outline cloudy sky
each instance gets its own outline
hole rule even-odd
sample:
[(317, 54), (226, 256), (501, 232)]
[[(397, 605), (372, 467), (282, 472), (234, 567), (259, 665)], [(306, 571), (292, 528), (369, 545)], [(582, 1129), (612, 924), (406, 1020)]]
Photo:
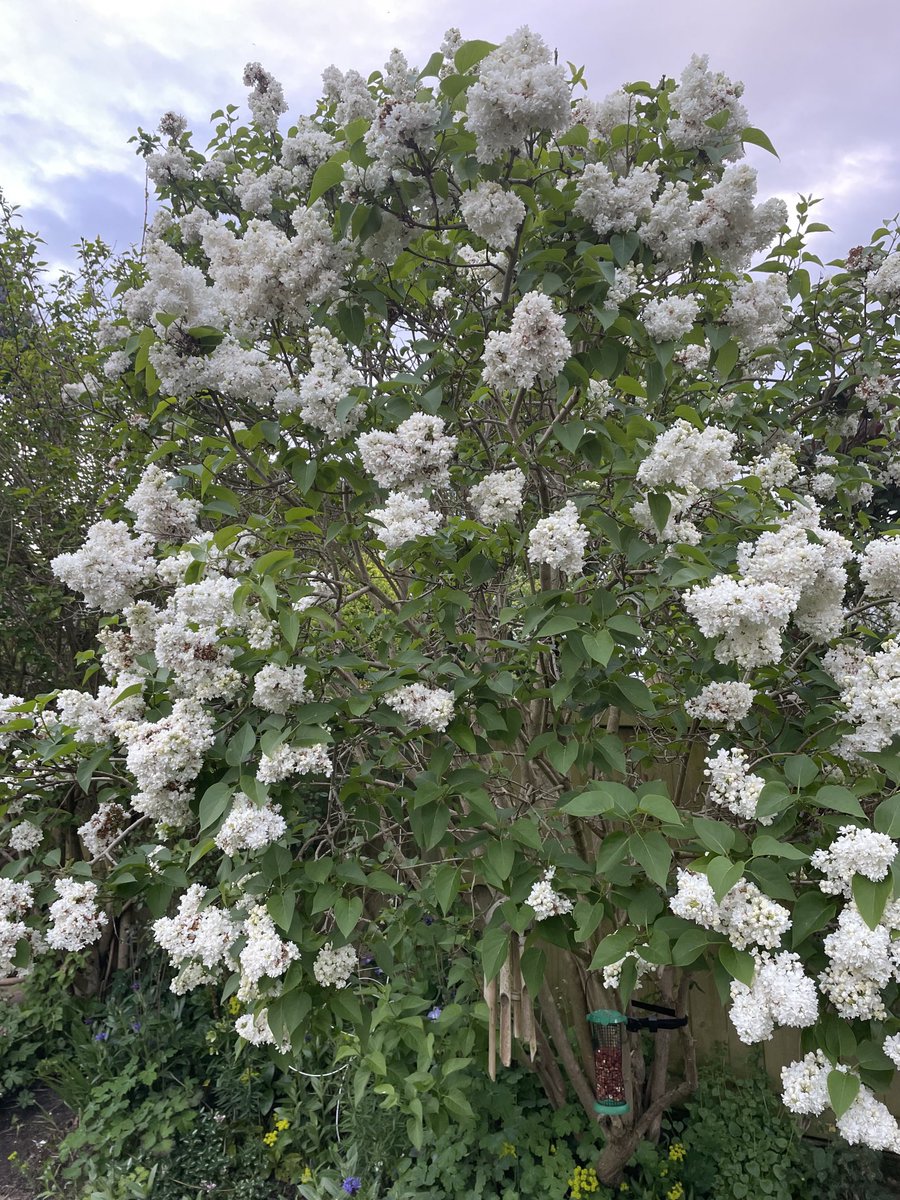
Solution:
[(712, 66), (746, 83), (744, 99), (752, 122), (769, 134), (781, 158), (750, 150), (761, 177), (761, 195), (811, 193), (825, 198), (816, 215), (834, 228), (816, 247), (824, 259), (841, 254), (900, 209), (900, 72), (900, 4), (892, 0), (746, 0), (741, 4), (712, 0), (505, 0), (457, 0), (452, 8), (420, 0), (148, 0), (3, 0), (6, 65), (0, 80), (0, 185), (10, 202), (20, 205), (26, 225), (44, 234), (51, 262), (70, 260), (72, 243), (99, 234), (121, 250), (140, 238), (144, 207), (144, 171), (127, 140), (139, 125), (152, 129), (163, 111), (173, 108), (187, 116), (198, 146), (205, 145), (209, 113), (229, 102), (243, 103), (242, 70), (247, 60), (259, 60), (283, 82), (293, 116), (313, 109), (322, 69), (331, 63), (369, 73), (397, 46), (419, 67), (438, 46), (448, 23), (459, 27), (464, 37), (498, 41), (525, 22), (558, 49), (560, 60), (584, 64), (592, 95), (601, 97), (625, 81), (679, 74), (692, 52), (709, 53)]

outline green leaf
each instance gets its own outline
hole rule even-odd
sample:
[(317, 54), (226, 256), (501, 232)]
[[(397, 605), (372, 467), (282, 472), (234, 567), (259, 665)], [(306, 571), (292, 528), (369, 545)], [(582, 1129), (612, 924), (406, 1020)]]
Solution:
[(716, 901), (720, 902), (729, 891), (743, 876), (745, 864), (741, 861), (733, 863), (726, 857), (718, 856), (712, 859), (707, 866), (706, 871), (707, 877), (713, 889)]
[(815, 762), (808, 756), (803, 754), (789, 756), (784, 762), (784, 773), (787, 779), (797, 788), (806, 787), (815, 780), (819, 773), (819, 769)]
[(459, 47), (454, 56), (454, 63), (458, 72), (463, 75), (470, 71), (473, 67), (498, 47), (495, 44), (481, 40), (471, 40), (465, 42)]
[(783, 842), (768, 834), (761, 834), (754, 839), (752, 847), (753, 856), (764, 856), (787, 859), (793, 861), (807, 861), (810, 857), (808, 853), (801, 850), (788, 842)]
[(498, 840), (489, 844), (485, 850), (484, 857), (489, 866), (494, 870), (501, 881), (508, 879), (515, 861), (515, 847), (508, 842)]
[(453, 741), (464, 751), (471, 754), (476, 754), (477, 746), (475, 735), (466, 719), (462, 716), (457, 716), (448, 727), (446, 731)]
[(442, 864), (435, 872), (433, 884), (435, 895), (442, 912), (446, 916), (450, 911), (461, 888), (461, 873), (459, 869), (451, 864)]
[(648, 495), (647, 500), (650, 511), (657, 529), (661, 534), (664, 530), (670, 516), (672, 507), (670, 499), (664, 492), (653, 492)]
[(716, 820), (695, 816), (692, 821), (694, 829), (699, 839), (705, 847), (717, 854), (727, 856), (734, 847), (736, 840), (735, 831), (729, 826)]
[(577, 758), (579, 749), (578, 741), (573, 737), (569, 737), (565, 742), (557, 741), (548, 746), (546, 750), (546, 757), (560, 774), (567, 775)]
[(584, 647), (591, 659), (602, 666), (606, 666), (615, 648), (615, 643), (606, 630), (602, 630), (591, 634), (585, 634), (582, 640)]
[(201, 830), (208, 828), (218, 820), (229, 806), (234, 789), (232, 784), (220, 781), (207, 788), (201, 799), (199, 807), (199, 818)]
[(621, 960), (636, 942), (639, 931), (629, 926), (624, 926), (602, 939), (594, 953), (589, 969), (593, 971)]
[(675, 806), (669, 798), (655, 793), (641, 797), (638, 803), (638, 810), (656, 817), (661, 823), (668, 824), (683, 825), (683, 822)]
[(479, 947), (479, 952), (482, 962), (486, 982), (489, 982), (496, 977), (507, 957), (509, 941), (509, 935), (507, 930), (499, 928), (490, 928), (485, 931)]
[(884, 800), (875, 810), (873, 816), (873, 823), (876, 830), (892, 838), (900, 838), (900, 792)]
[(316, 169), (311, 182), (308, 200), (308, 205), (311, 206), (329, 189), (343, 182), (344, 178), (344, 164), (349, 157), (349, 152), (345, 150), (339, 150)]
[(818, 789), (813, 799), (813, 803), (819, 807), (857, 817), (865, 818), (865, 813), (857, 797), (847, 788), (837, 785), (826, 785)]
[(546, 956), (544, 951), (538, 947), (531, 946), (527, 948), (521, 956), (520, 965), (525, 985), (532, 997), (536, 997), (540, 990), (543, 980), (546, 963)]
[(792, 948), (795, 950), (803, 944), (810, 934), (823, 928), (835, 917), (837, 905), (820, 892), (816, 890), (804, 892), (795, 905), (792, 914)]
[(750, 953), (736, 949), (729, 944), (725, 944), (719, 950), (719, 960), (731, 976), (748, 987), (752, 985), (755, 972), (755, 959)]
[(672, 950), (672, 963), (677, 966), (687, 966), (695, 961), (709, 945), (724, 943), (724, 938), (710, 931), (698, 927), (689, 929), (679, 936)]
[(777, 152), (767, 135), (760, 129), (753, 127), (746, 127), (742, 130), (741, 139), (744, 144), (752, 144), (757, 146), (766, 150), (776, 157), (778, 157)]
[(840, 1117), (845, 1114), (857, 1097), (860, 1087), (860, 1082), (857, 1076), (845, 1071), (831, 1070), (828, 1075), (827, 1084), (830, 1102), (836, 1117)]
[(356, 895), (348, 898), (340, 897), (335, 901), (334, 910), (335, 921), (344, 938), (348, 938), (355, 928), (362, 913), (363, 907), (362, 899)]
[(893, 888), (893, 880), (890, 874), (882, 881), (873, 881), (860, 874), (854, 874), (852, 882), (852, 894), (860, 914), (870, 929), (876, 929), (881, 919), (886, 905), (891, 896)]
[(226, 748), (225, 759), (229, 765), (236, 766), (246, 761), (250, 756), (256, 744), (256, 734), (250, 722), (245, 722), (229, 741)]
[(632, 834), (629, 840), (630, 853), (643, 868), (649, 878), (662, 888), (666, 887), (673, 854), (672, 849), (665, 837), (658, 830), (647, 832), (639, 832)]

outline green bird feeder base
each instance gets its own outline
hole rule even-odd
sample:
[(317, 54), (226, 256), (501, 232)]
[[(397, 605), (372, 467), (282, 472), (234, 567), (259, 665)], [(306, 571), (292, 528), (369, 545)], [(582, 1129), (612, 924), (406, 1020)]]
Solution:
[(631, 1106), (626, 1102), (623, 1069), (623, 1037), (627, 1022), (626, 1015), (613, 1010), (597, 1010), (587, 1015), (592, 1037), (595, 1079), (595, 1109), (599, 1114), (607, 1116), (627, 1114)]

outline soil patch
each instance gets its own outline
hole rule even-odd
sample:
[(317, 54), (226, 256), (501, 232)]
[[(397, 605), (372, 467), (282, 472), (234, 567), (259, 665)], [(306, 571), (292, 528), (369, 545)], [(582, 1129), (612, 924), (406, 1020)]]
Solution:
[(0, 1102), (0, 1200), (33, 1200), (43, 1190), (40, 1179), (44, 1165), (53, 1159), (59, 1143), (71, 1127), (75, 1118), (69, 1109), (51, 1089), (41, 1087), (35, 1090), (35, 1103), (27, 1109), (18, 1108), (10, 1101)]

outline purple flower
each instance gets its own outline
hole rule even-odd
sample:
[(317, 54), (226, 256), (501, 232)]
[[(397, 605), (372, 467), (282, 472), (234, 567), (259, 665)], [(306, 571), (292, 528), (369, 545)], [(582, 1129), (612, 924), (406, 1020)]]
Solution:
[(132, 1031), (136, 1033), (140, 1031), (142, 1027), (141, 1022), (136, 1021), (131, 1023), (131, 1027)]
[(138, 980), (134, 980), (131, 984), (131, 989), (134, 993), (140, 991), (140, 983)]
[(431, 1021), (437, 1021), (440, 1017), (442, 1013), (442, 1009), (438, 1006), (434, 1006), (426, 1015), (427, 1019)]
[(346, 1194), (352, 1195), (359, 1191), (361, 1187), (361, 1178), (356, 1176), (346, 1177), (342, 1182), (342, 1188)]
[(93, 1036), (95, 1041), (104, 1042), (109, 1039), (109, 1031), (102, 1030)]
[(434, 918), (431, 914), (427, 914), (422, 917), (423, 922), (426, 926), (430, 926), (434, 923)]

